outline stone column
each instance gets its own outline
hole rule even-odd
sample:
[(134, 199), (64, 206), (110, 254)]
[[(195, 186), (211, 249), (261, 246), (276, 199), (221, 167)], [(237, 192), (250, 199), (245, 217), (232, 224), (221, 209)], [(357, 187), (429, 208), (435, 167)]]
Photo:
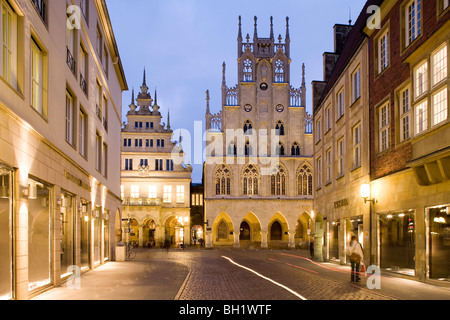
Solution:
[(139, 225), (139, 238), (138, 243), (139, 247), (143, 247), (144, 243), (143, 244), (144, 231), (144, 227), (143, 225)]
[(268, 248), (268, 240), (267, 242), (268, 236), (268, 231), (261, 231), (261, 248)]
[(234, 238), (234, 242), (233, 246), (236, 247), (240, 247), (240, 231), (235, 231), (233, 232)]
[(211, 230), (207, 230), (205, 233), (205, 248), (212, 248), (212, 232)]
[(288, 232), (289, 236), (289, 242), (288, 246), (290, 249), (294, 249), (295, 247), (295, 231), (290, 231)]
[(189, 225), (185, 225), (184, 228), (183, 233), (184, 231), (184, 243), (188, 245), (192, 244), (191, 243), (190, 227)]

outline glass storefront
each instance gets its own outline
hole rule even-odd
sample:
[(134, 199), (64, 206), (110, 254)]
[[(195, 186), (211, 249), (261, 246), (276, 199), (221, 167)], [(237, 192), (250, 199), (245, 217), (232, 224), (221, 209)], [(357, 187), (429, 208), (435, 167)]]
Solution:
[(109, 211), (106, 210), (104, 213), (103, 218), (103, 245), (104, 251), (103, 249), (104, 255), (104, 261), (108, 261), (109, 259), (109, 242), (110, 244), (109, 237), (110, 239), (109, 232), (109, 218), (110, 216)]
[(340, 222), (341, 221), (337, 220), (332, 222), (330, 227), (329, 246), (329, 259), (332, 260), (338, 260), (340, 259), (339, 252), (339, 234)]
[(408, 210), (399, 212), (383, 214), (379, 214), (379, 239), (380, 261), (381, 268), (410, 275), (414, 275), (415, 271), (415, 214), (414, 210)]
[(357, 216), (346, 220), (346, 247), (348, 246), (351, 241), (351, 236), (356, 236), (358, 240), (358, 241), (362, 246), (364, 249), (363, 224), (363, 216)]
[(12, 173), (11, 171), (0, 166), (0, 300), (7, 300), (13, 298), (13, 286), (12, 239)]
[(428, 209), (429, 217), (429, 278), (450, 281), (450, 206), (445, 206), (441, 207)]
[(68, 194), (63, 192), (61, 197), (60, 216), (61, 221), (60, 248), (60, 253), (61, 271), (62, 277), (72, 274), (68, 268), (74, 265), (74, 197)]
[(101, 248), (101, 207), (95, 207), (93, 214), (93, 219), (92, 221), (93, 229), (94, 253), (93, 251), (94, 257), (94, 265), (96, 265), (100, 264), (101, 260), (100, 252)]
[(90, 267), (90, 254), (89, 256), (90, 248), (90, 206), (89, 202), (82, 200), (80, 219), (79, 218), (80, 228), (80, 265), (81, 269), (85, 269)]
[(51, 284), (51, 213), (51, 209), (50, 205), (52, 188), (48, 185), (42, 182), (30, 178), (28, 181), (28, 282), (28, 287), (29, 291), (39, 288), (46, 285)]

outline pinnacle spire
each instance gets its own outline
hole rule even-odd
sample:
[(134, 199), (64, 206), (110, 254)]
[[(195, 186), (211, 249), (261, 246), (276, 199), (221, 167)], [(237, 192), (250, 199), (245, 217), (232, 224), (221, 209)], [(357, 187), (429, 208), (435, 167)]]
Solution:
[(167, 130), (170, 130), (171, 129), (170, 120), (170, 109), (168, 112), (168, 117), (167, 115), (168, 119)]
[(222, 79), (222, 85), (225, 86), (226, 86), (226, 64), (224, 61), (222, 66), (223, 68), (222, 74), (223, 72)]
[(258, 36), (257, 31), (257, 19), (258, 19), (256, 15), (254, 18), (255, 23), (254, 26), (254, 39), (257, 39)]
[(206, 93), (206, 99), (207, 103), (206, 114), (209, 115), (210, 115), (210, 99), (209, 90), (207, 90)]
[(242, 27), (241, 20), (241, 16), (239, 16), (239, 26), (238, 39), (242, 40)]
[(146, 83), (146, 71), (144, 66), (143, 79), (143, 86), (146, 85), (144, 86), (148, 85)]
[(135, 103), (135, 97), (134, 86), (132, 89), (132, 92), (131, 105), (134, 105)]
[(270, 38), (273, 39), (274, 39), (273, 23), (273, 18), (271, 15), (270, 20)]
[(305, 65), (303, 62), (302, 69), (302, 88), (303, 86), (306, 87), (305, 74)]
[(286, 17), (286, 39), (289, 39), (290, 38), (289, 23), (289, 17)]
[(155, 86), (155, 90), (154, 103), (156, 105), (158, 105), (157, 100), (157, 89)]

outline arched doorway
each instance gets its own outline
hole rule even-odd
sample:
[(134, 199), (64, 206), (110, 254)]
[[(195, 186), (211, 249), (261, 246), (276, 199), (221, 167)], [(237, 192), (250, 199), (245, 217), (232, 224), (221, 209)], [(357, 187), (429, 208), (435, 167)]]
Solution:
[(240, 235), (239, 239), (242, 241), (251, 240), (251, 233), (249, 224), (245, 221), (243, 221), (240, 226)]
[(166, 220), (165, 227), (165, 242), (171, 244), (169, 245), (174, 245), (180, 243), (184, 241), (184, 229), (183, 225), (180, 220), (173, 216)]
[(137, 220), (133, 218), (131, 220), (130, 218), (129, 241), (129, 242), (133, 244), (133, 246), (137, 247), (139, 244), (139, 224)]
[(309, 214), (305, 212), (299, 218), (296, 223), (295, 235), (294, 237), (296, 246), (300, 248), (305, 250), (309, 248), (309, 244), (311, 239), (310, 235), (312, 231), (312, 220), (309, 215)]
[(156, 230), (156, 224), (154, 220), (153, 219), (149, 219), (144, 222), (143, 229), (143, 246), (147, 248), (154, 248), (156, 244), (155, 234)]
[(222, 211), (215, 219), (211, 229), (212, 229), (211, 240), (205, 239), (206, 241), (210, 241), (211, 245), (233, 245), (233, 236), (234, 228), (233, 223), (229, 215), (223, 212)]
[(281, 224), (277, 221), (274, 221), (271, 226), (270, 231), (270, 240), (273, 241), (278, 241), (282, 240), (282, 228)]

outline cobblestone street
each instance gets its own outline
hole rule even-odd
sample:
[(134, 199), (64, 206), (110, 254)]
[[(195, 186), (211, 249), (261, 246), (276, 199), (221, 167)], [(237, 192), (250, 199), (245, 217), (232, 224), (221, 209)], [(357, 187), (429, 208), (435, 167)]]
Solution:
[(66, 283), (39, 296), (35, 300), (203, 300), (299, 300), (299, 296), (305, 300), (450, 300), (450, 287), (436, 286), (382, 273), (381, 289), (369, 290), (366, 285), (366, 276), (359, 284), (350, 283), (350, 267), (327, 263), (317, 263), (306, 258), (304, 251), (243, 250), (230, 249), (218, 250), (198, 250), (192, 249), (184, 251), (172, 249), (167, 252), (163, 250), (138, 250), (135, 260), (122, 263), (111, 262), (82, 276), (80, 290), (69, 289)]

